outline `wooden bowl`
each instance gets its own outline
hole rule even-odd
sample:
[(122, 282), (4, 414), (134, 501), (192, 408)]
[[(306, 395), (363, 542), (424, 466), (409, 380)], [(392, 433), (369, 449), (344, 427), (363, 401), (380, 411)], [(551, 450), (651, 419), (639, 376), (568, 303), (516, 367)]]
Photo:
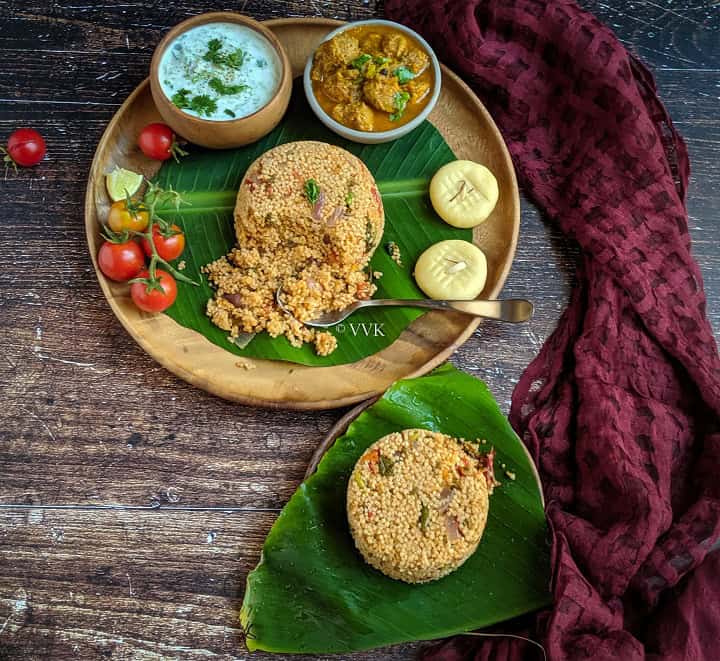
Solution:
[[(150, 84), (153, 100), (164, 121), (180, 136), (192, 143), (215, 149), (237, 147), (257, 141), (277, 126), (286, 110), (291, 96), (292, 84), (291, 65), (285, 49), (271, 30), (249, 17), (234, 12), (210, 12), (193, 17), (178, 24), (169, 31), (155, 49), (151, 63)], [(204, 24), (221, 22), (240, 24), (255, 30), (271, 44), (276, 51), (281, 64), (280, 84), (272, 99), (264, 106), (250, 115), (229, 120), (211, 120), (193, 116), (184, 112), (169, 99), (163, 90), (159, 80), (159, 65), (165, 50), (177, 37), (190, 29)]]

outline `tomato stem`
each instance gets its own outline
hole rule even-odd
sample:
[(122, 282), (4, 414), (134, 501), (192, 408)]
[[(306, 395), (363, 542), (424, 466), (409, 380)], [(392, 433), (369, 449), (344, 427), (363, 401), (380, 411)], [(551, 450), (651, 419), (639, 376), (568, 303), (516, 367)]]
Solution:
[(194, 286), (201, 285), (181, 273), (160, 256), (154, 243), (153, 226), (157, 224), (167, 231), (169, 223), (157, 215), (155, 209), (158, 203), (164, 199), (172, 200), (177, 209), (183, 201), (180, 193), (171, 189), (163, 189), (158, 185), (148, 180), (147, 183), (148, 187), (143, 200), (143, 204), (149, 215), (149, 221), (148, 228), (143, 232), (134, 232), (139, 236), (145, 238), (149, 244), (152, 253), (148, 270), (149, 277), (139, 281), (146, 281), (148, 294), (152, 289), (160, 288), (159, 281), (156, 274), (157, 264), (159, 263), (164, 267), (178, 280)]
[(170, 152), (175, 161), (179, 163), (180, 161), (179, 156), (186, 156), (190, 153), (184, 150), (183, 150), (179, 143), (173, 138), (170, 148)]
[(10, 165), (12, 165), (16, 174), (18, 173), (18, 169), (17, 164), (14, 159), (13, 159), (5, 148), (0, 147), (0, 152), (4, 154), (3, 160), (6, 165), (6, 172)]

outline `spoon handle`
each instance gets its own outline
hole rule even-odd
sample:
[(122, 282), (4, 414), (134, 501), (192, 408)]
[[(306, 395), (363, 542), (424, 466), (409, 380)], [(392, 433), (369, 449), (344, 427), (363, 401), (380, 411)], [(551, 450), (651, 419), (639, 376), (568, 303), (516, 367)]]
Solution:
[(514, 323), (526, 321), (532, 317), (534, 307), (530, 301), (522, 299), (486, 300), (474, 300), (470, 301), (460, 300), (403, 299), (371, 299), (362, 303), (359, 307), (379, 307), (392, 306), (415, 307), (447, 311), (451, 309), (475, 316)]

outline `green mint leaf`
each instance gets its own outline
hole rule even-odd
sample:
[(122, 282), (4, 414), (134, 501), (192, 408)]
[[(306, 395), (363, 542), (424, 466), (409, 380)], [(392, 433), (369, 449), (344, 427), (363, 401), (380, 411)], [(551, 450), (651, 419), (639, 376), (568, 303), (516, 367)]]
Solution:
[(234, 118), (236, 117), (236, 113), (230, 109), (229, 108), (225, 108), (224, 111), (224, 113), (232, 118)]

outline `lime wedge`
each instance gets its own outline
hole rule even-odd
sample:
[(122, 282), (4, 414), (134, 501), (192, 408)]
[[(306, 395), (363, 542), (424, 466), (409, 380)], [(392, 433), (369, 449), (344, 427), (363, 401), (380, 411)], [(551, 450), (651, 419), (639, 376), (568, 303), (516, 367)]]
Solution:
[(143, 182), (143, 175), (117, 166), (113, 171), (106, 175), (106, 185), (110, 198), (114, 201), (124, 200), (128, 195), (131, 196), (137, 193)]

